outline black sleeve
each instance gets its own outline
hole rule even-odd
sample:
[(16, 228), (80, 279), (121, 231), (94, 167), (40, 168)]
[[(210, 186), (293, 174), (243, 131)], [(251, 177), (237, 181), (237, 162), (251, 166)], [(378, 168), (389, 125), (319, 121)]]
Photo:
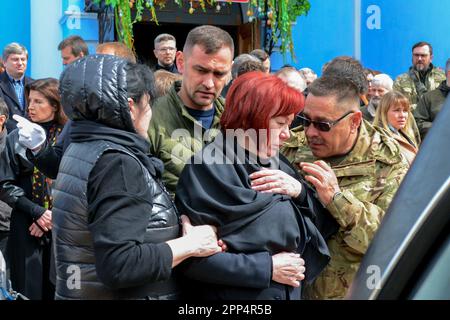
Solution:
[[(18, 144), (17, 132), (13, 132), (7, 138), (5, 148), (0, 154), (0, 200), (8, 204), (11, 208), (19, 210), (31, 216), (33, 220), (38, 219), (46, 210), (46, 209), (34, 203), (26, 197), (25, 191), (23, 189), (18, 183), (20, 176), (24, 175), (23, 168), (20, 163), (21, 161), (19, 152), (23, 153), (24, 151)], [(32, 172), (30, 171), (29, 175), (31, 176)], [(18, 145), (18, 149), (16, 149), (16, 145)]]
[(305, 191), (305, 197), (302, 202), (296, 201), (295, 202), (298, 208), (300, 208), (301, 212), (309, 217), (321, 234), (324, 239), (327, 240), (338, 231), (339, 227), (336, 221), (328, 211), (317, 198), (315, 190), (304, 181), (302, 181), (303, 186)]
[(58, 137), (55, 145), (53, 147), (46, 142), (41, 150), (37, 154), (33, 154), (31, 151), (27, 149), (26, 156), (43, 174), (52, 179), (56, 179), (59, 170), (59, 166), (63, 156), (65, 150), (70, 142), (70, 133), (71, 123), (72, 122), (68, 121), (61, 132)]
[(251, 288), (268, 288), (272, 277), (272, 258), (268, 252), (263, 252), (247, 254), (239, 253), (240, 254), (224, 252), (215, 254), (205, 258), (192, 258), (185, 261), (180, 267), (180, 271), (190, 278), (196, 280), (213, 284), (244, 287)]
[(152, 193), (145, 180), (140, 164), (134, 158), (122, 153), (113, 152), (103, 154), (96, 164), (91, 172), (88, 183), (88, 197), (89, 227), (93, 238), (96, 261), (96, 272), (101, 281), (111, 288), (122, 288), (141, 285), (147, 282), (152, 282), (169, 279), (171, 273), (172, 259), (172, 253), (170, 247), (165, 243), (156, 244), (144, 243), (144, 238), (149, 217), (149, 213), (152, 209)]

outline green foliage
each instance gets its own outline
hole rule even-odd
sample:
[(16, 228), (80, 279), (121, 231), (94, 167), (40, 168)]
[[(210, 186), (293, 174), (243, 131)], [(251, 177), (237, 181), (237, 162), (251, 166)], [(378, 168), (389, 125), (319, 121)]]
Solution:
[[(294, 46), (292, 36), (292, 22), (295, 22), (299, 16), (308, 14), (310, 8), (310, 4), (309, 0), (250, 0), (248, 14), (250, 22), (256, 19), (262, 19), (271, 30), (272, 39), (272, 43), (279, 43), (281, 51), (284, 55), (288, 50), (294, 58)], [(146, 9), (149, 11), (151, 16), (151, 20), (158, 24), (155, 8), (156, 5), (160, 8), (164, 7), (165, 3), (170, 0), (94, 0), (95, 3), (103, 2), (107, 5), (111, 5), (114, 9), (115, 15), (115, 23), (119, 41), (125, 43), (128, 47), (133, 48), (133, 24), (142, 20), (142, 15)], [(207, 6), (214, 8), (217, 4), (216, 0), (197, 0), (200, 5), (201, 11), (205, 11)], [(171, 0), (181, 7), (186, 4), (181, 0)], [(133, 21), (131, 17), (131, 8), (135, 8), (136, 15)], [(195, 15), (195, 11), (192, 8), (189, 12)], [(232, 1), (227, 1), (230, 5)]]

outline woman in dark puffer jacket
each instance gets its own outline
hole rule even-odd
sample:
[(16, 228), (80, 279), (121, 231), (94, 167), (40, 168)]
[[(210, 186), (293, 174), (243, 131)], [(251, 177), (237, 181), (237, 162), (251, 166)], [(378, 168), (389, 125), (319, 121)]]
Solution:
[(208, 256), (220, 251), (214, 228), (207, 226), (193, 227), (185, 217), (180, 229), (178, 213), (160, 181), (163, 168), (161, 161), (147, 154), (149, 147), (147, 132), (152, 113), (151, 104), (154, 93), (154, 78), (147, 66), (133, 64), (115, 56), (96, 55), (86, 57), (69, 65), (62, 74), (60, 91), (63, 105), (72, 122), (71, 144), (64, 154), (54, 191), (54, 225), (53, 232), (57, 272), (56, 299), (174, 299), (180, 297), (179, 284), (171, 269), (189, 256)]

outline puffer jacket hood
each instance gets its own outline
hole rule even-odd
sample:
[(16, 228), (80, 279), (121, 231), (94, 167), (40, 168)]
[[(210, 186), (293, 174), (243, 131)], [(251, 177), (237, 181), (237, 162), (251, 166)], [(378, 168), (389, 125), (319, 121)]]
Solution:
[(121, 58), (110, 55), (89, 55), (72, 63), (65, 69), (60, 78), (60, 92), (62, 105), (67, 116), (75, 121), (80, 120), (88, 120), (104, 124), (110, 127), (136, 133), (130, 114), (127, 97), (127, 67), (129, 62)]

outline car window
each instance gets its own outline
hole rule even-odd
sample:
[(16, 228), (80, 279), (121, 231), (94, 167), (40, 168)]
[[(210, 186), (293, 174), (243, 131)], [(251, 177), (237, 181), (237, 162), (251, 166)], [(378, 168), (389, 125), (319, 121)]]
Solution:
[(450, 275), (449, 271), (450, 259), (450, 235), (439, 249), (429, 265), (424, 271), (421, 278), (417, 283), (414, 290), (409, 299), (418, 300), (450, 300)]

